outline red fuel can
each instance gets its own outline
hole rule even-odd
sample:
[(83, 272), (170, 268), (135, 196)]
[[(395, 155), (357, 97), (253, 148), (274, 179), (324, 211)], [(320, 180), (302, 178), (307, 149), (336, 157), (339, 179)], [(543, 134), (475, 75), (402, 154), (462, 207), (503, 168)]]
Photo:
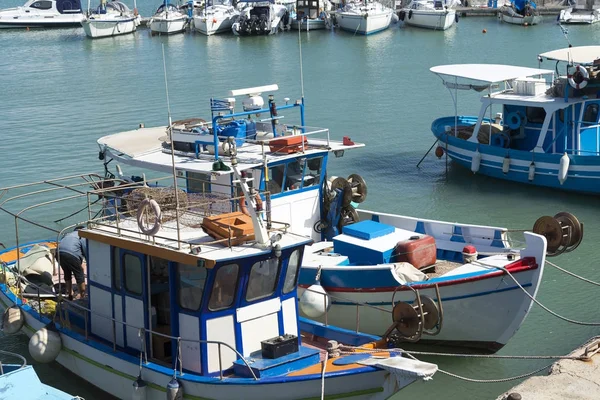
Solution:
[(432, 236), (426, 235), (415, 235), (404, 241), (398, 242), (392, 253), (391, 262), (407, 262), (419, 269), (433, 265), (436, 261), (436, 249), (435, 240)]

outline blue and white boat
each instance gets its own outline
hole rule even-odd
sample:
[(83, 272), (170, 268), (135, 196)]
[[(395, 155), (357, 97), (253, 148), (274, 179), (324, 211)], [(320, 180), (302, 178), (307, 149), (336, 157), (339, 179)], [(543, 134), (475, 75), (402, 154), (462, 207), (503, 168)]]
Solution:
[[(278, 106), (272, 96), (265, 108), (259, 93), (277, 89), (272, 86), (231, 91), (228, 100), (211, 99), (211, 123), (198, 119), (182, 121), (160, 128), (146, 128), (101, 138), (102, 157), (150, 169), (172, 171), (168, 177), (151, 179), (160, 186), (148, 185), (144, 179), (125, 179), (108, 174), (101, 182), (92, 175), (73, 176), (29, 185), (1, 189), (0, 209), (19, 216), (17, 224), (35, 222), (26, 209), (43, 193), (34, 208), (52, 214), (51, 206), (79, 199), (86, 207), (85, 229), (77, 231), (87, 242), (87, 299), (73, 302), (62, 299), (56, 312), (47, 312), (47, 300), (40, 298), (25, 303), (16, 285), (17, 266), (33, 247), (17, 236), (15, 246), (0, 253), (3, 265), (0, 304), (11, 309), (4, 317), (13, 332), (24, 326), (30, 338), (30, 352), (37, 361), (56, 361), (94, 385), (119, 398), (164, 399), (166, 393), (171, 398), (268, 399), (349, 398), (383, 400), (415, 381), (430, 378), (438, 367), (401, 356), (378, 337), (299, 318), (297, 306), (297, 280), (303, 253), (312, 238), (292, 231), (292, 226), (312, 227), (310, 218), (289, 219), (289, 200), (296, 200), (295, 216), (313, 212), (324, 172), (322, 165), (329, 151), (341, 151), (358, 146), (329, 140), (328, 131), (305, 127), (303, 100)], [(301, 112), (297, 127), (278, 122), (284, 109)], [(243, 112), (235, 112), (235, 97), (246, 95)], [(69, 229), (64, 229), (48, 242), (49, 247)], [(265, 121), (252, 119), (257, 114), (271, 116)], [(166, 145), (164, 134), (171, 136)]]
[(526, 184), (543, 186), (555, 189), (594, 194), (600, 193), (600, 100), (595, 96), (600, 83), (596, 76), (595, 61), (600, 59), (600, 46), (586, 46), (563, 49), (541, 54), (540, 60), (562, 62), (565, 66), (562, 74), (555, 79), (554, 70), (488, 64), (448, 65), (432, 67), (431, 71), (440, 77), (450, 92), (456, 105), (458, 90), (468, 90), (485, 91), (478, 115), (470, 116), (455, 115), (436, 119), (431, 126), (432, 132), (441, 144), (439, 152), (445, 150), (448, 157), (458, 164), (471, 169), (475, 173)]
[(0, 362), (0, 396), (4, 399), (35, 400), (76, 400), (81, 398), (69, 394), (52, 387), (41, 382), (33, 367), (27, 364), (26, 359), (18, 354), (0, 350), (0, 358), (8, 357), (21, 361), (17, 364), (9, 364)]

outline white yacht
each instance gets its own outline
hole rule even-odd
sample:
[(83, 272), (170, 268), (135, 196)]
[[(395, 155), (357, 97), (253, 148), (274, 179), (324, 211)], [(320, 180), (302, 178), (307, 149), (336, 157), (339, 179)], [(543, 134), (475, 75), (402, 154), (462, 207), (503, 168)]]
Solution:
[(4, 9), (0, 10), (0, 28), (7, 28), (60, 27), (79, 26), (84, 17), (81, 7), (80, 0), (29, 0), (23, 6)]
[(600, 6), (596, 5), (594, 0), (575, 0), (570, 8), (561, 10), (559, 17), (559, 23), (564, 24), (592, 24), (600, 21)]
[(458, 16), (454, 8), (458, 2), (452, 0), (412, 0), (400, 13), (399, 18), (407, 25), (415, 26), (423, 28), (438, 30), (445, 30), (453, 26), (455, 22), (458, 22)]
[(93, 38), (108, 37), (131, 33), (135, 31), (140, 24), (141, 19), (134, 4), (134, 11), (130, 10), (127, 5), (119, 1), (114, 0), (107, 3), (105, 0), (101, 0), (100, 5), (92, 12), (88, 11), (88, 15), (81, 23), (87, 36)]
[(152, 34), (171, 34), (184, 32), (188, 25), (189, 20), (188, 15), (173, 4), (165, 0), (165, 1), (157, 10), (154, 15), (149, 21), (148, 26), (150, 27)]
[(232, 26), (232, 30), (235, 35), (245, 36), (254, 35), (267, 35), (277, 33), (278, 31), (291, 29), (291, 19), (289, 9), (283, 4), (279, 4), (272, 1), (250, 2), (244, 1), (239, 4), (247, 4), (241, 9), (239, 18)]
[(342, 29), (357, 34), (366, 35), (385, 30), (390, 26), (394, 12), (391, 8), (385, 6), (378, 2), (365, 1), (363, 2), (349, 2), (341, 9), (335, 12), (335, 17), (337, 25)]
[(209, 0), (205, 5), (193, 18), (193, 25), (195, 30), (206, 35), (211, 35), (224, 32), (231, 30), (233, 23), (236, 21), (240, 14), (238, 10), (232, 6), (230, 0), (217, 0), (211, 1)]

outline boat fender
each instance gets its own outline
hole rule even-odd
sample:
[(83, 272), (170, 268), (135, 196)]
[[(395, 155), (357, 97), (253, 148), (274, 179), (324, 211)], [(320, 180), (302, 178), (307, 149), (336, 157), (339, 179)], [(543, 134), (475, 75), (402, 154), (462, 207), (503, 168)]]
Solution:
[(507, 174), (509, 172), (510, 168), (510, 157), (507, 155), (503, 160), (502, 170), (504, 174)]
[(438, 159), (440, 159), (444, 154), (444, 148), (442, 146), (438, 146), (435, 151), (435, 154)]
[(402, 9), (399, 13), (399, 19), (400, 21), (404, 21), (406, 16), (406, 12), (403, 10)]
[(471, 165), (471, 169), (473, 173), (477, 173), (479, 170), (482, 156), (478, 148), (473, 156)]
[(459, 14), (457, 13), (455, 13), (455, 22), (458, 23), (459, 21)]
[(53, 325), (54, 324), (48, 324), (48, 325), (35, 332), (31, 337), (28, 345), (29, 353), (35, 361), (42, 363), (49, 363), (57, 359), (62, 347), (62, 341), (59, 333)]
[(528, 174), (528, 179), (529, 181), (533, 181), (535, 176), (535, 165), (533, 161), (532, 161), (529, 167)]
[(24, 316), (23, 312), (21, 308), (17, 306), (14, 306), (7, 308), (3, 315), (2, 326), (2, 331), (6, 334), (12, 334), (16, 333), (20, 331), (24, 324)]
[[(247, 208), (247, 204), (245, 196), (239, 199), (239, 204), (240, 210), (243, 214), (248, 215), (249, 215), (248, 209)], [(259, 194), (257, 193), (254, 198), (255, 198), (256, 206), (256, 211), (258, 212), (262, 211), (262, 207), (263, 203), (261, 198)]]
[(141, 373), (133, 383), (133, 391), (131, 399), (134, 400), (146, 400), (147, 398), (147, 385), (145, 381), (141, 378)]
[(558, 179), (561, 185), (566, 181), (567, 177), (567, 175), (570, 163), (570, 159), (566, 153), (564, 153), (560, 160), (559, 168), (558, 173)]
[(329, 310), (331, 303), (328, 294), (318, 281), (306, 289), (299, 299), (299, 305), (302, 312), (310, 318), (317, 318), (322, 316)]
[[(153, 199), (144, 199), (141, 203), (138, 209), (137, 214), (137, 220), (138, 226), (141, 232), (147, 235), (151, 236), (156, 234), (160, 229), (162, 216), (160, 207), (157, 202)], [(146, 208), (151, 208), (154, 214), (154, 224), (151, 226), (146, 226), (145, 221), (145, 212)]]
[(586, 87), (588, 83), (589, 79), (589, 74), (586, 68), (578, 64), (572, 68), (570, 73), (567, 75), (569, 84), (576, 89), (582, 89)]
[(413, 11), (411, 10), (409, 10), (408, 17), (408, 19), (411, 19), (412, 17)]
[(181, 385), (178, 380), (174, 377), (173, 377), (167, 386), (167, 400), (182, 400), (183, 398), (183, 389)]

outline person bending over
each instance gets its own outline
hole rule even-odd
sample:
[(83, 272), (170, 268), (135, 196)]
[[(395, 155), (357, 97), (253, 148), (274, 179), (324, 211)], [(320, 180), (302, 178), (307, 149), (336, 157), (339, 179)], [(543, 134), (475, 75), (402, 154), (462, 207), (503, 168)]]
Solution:
[(58, 246), (58, 250), (61, 269), (63, 270), (66, 289), (69, 300), (73, 300), (72, 281), (72, 277), (74, 274), (79, 292), (78, 298), (84, 298), (86, 289), (82, 264), (87, 256), (86, 240), (80, 238), (77, 231), (85, 227), (78, 226), (71, 232), (63, 237)]

